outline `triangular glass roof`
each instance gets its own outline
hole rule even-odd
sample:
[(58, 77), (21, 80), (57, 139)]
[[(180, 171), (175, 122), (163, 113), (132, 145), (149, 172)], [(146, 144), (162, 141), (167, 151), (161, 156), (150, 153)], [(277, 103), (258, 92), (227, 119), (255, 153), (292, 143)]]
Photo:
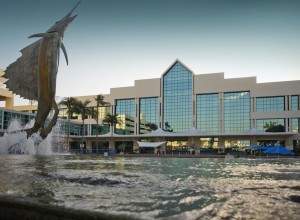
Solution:
[(192, 74), (194, 74), (192, 70), (191, 70), (179, 60), (178, 59), (174, 61), (168, 69), (167, 67), (167, 70), (161, 75), (163, 76), (170, 72), (171, 69), (174, 68), (181, 68), (181, 69), (186, 71)]

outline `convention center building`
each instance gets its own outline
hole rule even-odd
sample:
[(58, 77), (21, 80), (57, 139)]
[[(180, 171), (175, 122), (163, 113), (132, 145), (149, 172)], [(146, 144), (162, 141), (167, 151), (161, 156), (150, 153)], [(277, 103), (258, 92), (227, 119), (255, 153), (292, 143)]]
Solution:
[[(300, 120), (299, 98), (300, 94), (300, 81), (288, 81), (261, 83), (257, 83), (256, 77), (230, 78), (225, 78), (223, 73), (196, 74), (179, 60), (175, 60), (159, 78), (136, 80), (133, 87), (110, 88), (110, 94), (103, 94), (105, 100), (109, 105), (99, 107), (98, 127), (93, 117), (84, 120), (84, 130), (80, 116), (72, 116), (72, 128), (70, 134), (70, 148), (74, 150), (81, 148), (84, 138), (84, 147), (87, 151), (96, 152), (106, 149), (115, 149), (119, 152), (130, 153), (146, 151), (159, 146), (163, 146), (163, 150), (168, 153), (196, 151), (206, 149), (214, 149), (220, 152), (224, 151), (228, 148), (238, 150), (243, 150), (248, 146), (271, 146), (282, 145), (289, 149), (299, 148), (300, 142), (299, 126)], [(107, 113), (118, 116), (120, 123), (113, 125), (114, 129), (108, 124), (103, 121)], [(90, 100), (90, 108), (96, 108), (95, 95), (74, 97), (81, 101)], [(64, 106), (60, 106), (60, 115), (61, 119), (67, 119), (67, 110)], [(63, 126), (67, 126), (67, 120), (63, 120)]]
[[(100, 107), (100, 126), (97, 138), (101, 139), (100, 148), (112, 147), (120, 151), (131, 152), (137, 150), (141, 142), (147, 142), (166, 143), (166, 152), (188, 151), (192, 149), (214, 148), (220, 150), (228, 148), (243, 149), (247, 146), (260, 145), (281, 145), (291, 149), (298, 147), (300, 142), (299, 127), (300, 111), (299, 107), (300, 81), (292, 81), (261, 83), (256, 83), (256, 77), (235, 78), (225, 79), (223, 73), (196, 74), (177, 59), (159, 78), (136, 80), (132, 87), (111, 88), (110, 94), (104, 95), (106, 101), (112, 105), (105, 107)], [(96, 139), (97, 127), (94, 120), (86, 120), (87, 125), (86, 142), (93, 150), (96, 146)], [(117, 115), (122, 122), (115, 125), (114, 133), (109, 129), (108, 125), (101, 123), (107, 113)], [(95, 96), (75, 97), (81, 101), (90, 100), (90, 106), (96, 106)], [(62, 108), (61, 115), (67, 116)]]

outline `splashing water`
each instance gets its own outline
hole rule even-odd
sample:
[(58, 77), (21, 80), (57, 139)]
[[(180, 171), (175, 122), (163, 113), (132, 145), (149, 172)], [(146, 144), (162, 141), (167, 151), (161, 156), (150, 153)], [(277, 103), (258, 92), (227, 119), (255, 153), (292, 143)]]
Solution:
[(30, 137), (28, 139), (25, 131), (19, 132), (14, 132), (16, 131), (23, 130), (32, 127), (34, 123), (34, 120), (32, 120), (23, 127), (18, 119), (13, 119), (10, 123), (6, 133), (0, 139), (0, 154), (18, 154), (41, 155), (50, 155), (59, 150), (64, 149), (60, 145), (64, 146), (61, 140), (58, 141), (56, 137), (55, 149), (53, 152), (53, 145), (52, 141), (54, 135), (57, 136), (61, 129), (59, 120), (57, 124), (51, 133), (44, 140), (40, 137), (39, 133), (34, 134)]

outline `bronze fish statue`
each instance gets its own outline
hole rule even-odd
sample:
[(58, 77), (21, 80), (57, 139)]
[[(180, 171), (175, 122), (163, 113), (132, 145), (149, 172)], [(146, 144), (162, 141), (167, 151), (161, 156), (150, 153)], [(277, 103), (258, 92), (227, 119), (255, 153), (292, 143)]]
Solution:
[[(30, 36), (29, 38), (36, 37), (40, 37), (42, 38), (21, 50), (22, 56), (6, 68), (4, 77), (8, 79), (6, 83), (7, 87), (16, 94), (17, 94), (26, 99), (38, 101), (38, 106), (34, 124), (32, 128), (26, 129), (27, 137), (29, 137), (34, 133), (40, 131), (40, 135), (44, 140), (51, 131), (53, 126), (55, 126), (59, 111), (55, 100), (56, 86), (56, 81), (59, 64), (60, 47), (61, 48), (65, 56), (68, 65), (68, 56), (65, 47), (63, 43), (64, 33), (68, 26), (74, 19), (78, 15), (72, 16), (72, 14), (80, 2), (78, 2), (74, 8), (63, 18), (57, 22), (49, 29), (44, 33), (35, 34)], [(45, 123), (52, 107), (55, 111), (54, 115), (45, 128)]]

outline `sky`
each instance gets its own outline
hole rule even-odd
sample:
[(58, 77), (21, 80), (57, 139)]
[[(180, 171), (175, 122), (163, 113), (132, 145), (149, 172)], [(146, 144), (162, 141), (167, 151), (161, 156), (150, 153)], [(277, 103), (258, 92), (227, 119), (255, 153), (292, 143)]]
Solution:
[[(179, 59), (196, 74), (224, 72), (225, 78), (246, 77), (257, 76), (257, 83), (279, 81), (300, 80), (300, 0), (295, 0), (82, 0), (74, 14), (78, 15), (65, 32), (64, 43), (68, 54), (69, 62), (68, 67), (62, 54), (57, 79), (57, 86), (56, 95), (61, 98), (73, 96), (79, 96), (103, 94), (110, 94), (110, 88), (132, 86), (135, 80), (143, 79), (160, 78), (175, 60)], [(78, 1), (72, 0), (0, 0), (0, 68), (5, 70), (7, 66), (21, 56), (20, 50), (38, 39), (27, 37), (33, 34), (44, 32), (69, 12)], [(29, 103), (16, 98), (15, 105)]]

